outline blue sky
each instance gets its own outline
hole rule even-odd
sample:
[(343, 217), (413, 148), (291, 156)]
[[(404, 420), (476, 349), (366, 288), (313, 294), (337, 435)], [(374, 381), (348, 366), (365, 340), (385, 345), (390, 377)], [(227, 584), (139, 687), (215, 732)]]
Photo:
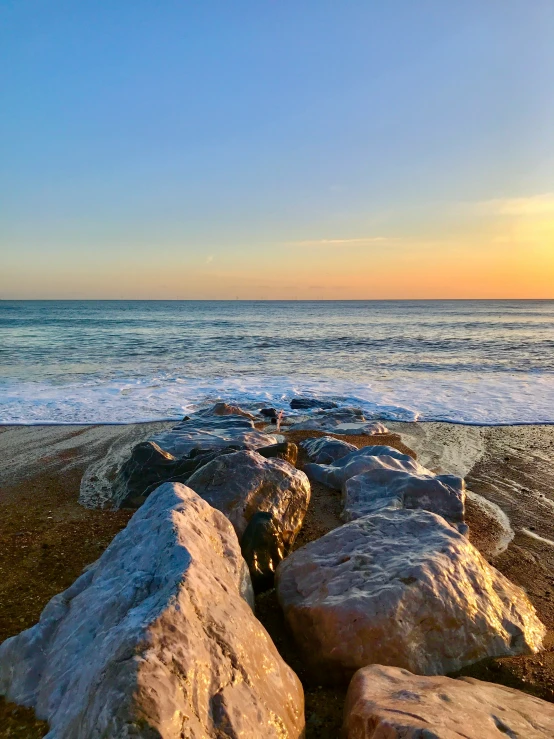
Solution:
[[(526, 297), (554, 297), (554, 243), (554, 2), (543, 0), (332, 2), (319, 1), (179, 2), (30, 2), (0, 1), (0, 245), (4, 267), (0, 275), (0, 297), (376, 297), (489, 296)], [(474, 271), (480, 271), (482, 285), (475, 293)], [(504, 253), (507, 273), (495, 268)], [(467, 261), (467, 274), (453, 266)], [(445, 287), (454, 275), (460, 284)]]

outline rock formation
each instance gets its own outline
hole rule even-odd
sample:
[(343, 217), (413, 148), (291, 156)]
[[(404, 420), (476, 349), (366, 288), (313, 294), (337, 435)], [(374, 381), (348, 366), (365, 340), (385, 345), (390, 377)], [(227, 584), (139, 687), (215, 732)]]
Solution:
[(226, 518), (188, 488), (178, 484), (165, 484), (152, 494), (100, 558), (69, 589), (51, 599), (38, 624), (0, 645), (0, 692), (10, 700), (31, 707), (50, 724), (50, 736), (60, 739), (99, 737), (150, 737), (203, 739), (239, 736), (251, 739), (262, 737), (300, 739), (304, 727), (302, 687), (292, 670), (283, 662), (267, 633), (254, 616), (246, 598), (251, 602), (251, 585), (234, 530)]
[(309, 463), (303, 468), (309, 478), (335, 489), (340, 490), (344, 484), (349, 478), (367, 471), (377, 469), (394, 469), (419, 474), (424, 474), (429, 472), (409, 456), (391, 447), (383, 445), (369, 445), (355, 450), (335, 460), (332, 465)]
[(306, 439), (300, 442), (300, 446), (304, 449), (310, 462), (322, 465), (329, 465), (340, 459), (350, 453), (357, 450), (356, 446), (347, 442), (328, 436), (314, 437)]
[(420, 674), (445, 674), (489, 656), (501, 656), (535, 652), (541, 647), (545, 629), (523, 591), (490, 566), (468, 540), (437, 515), (421, 510), (387, 510), (358, 519), (334, 530), (291, 554), (277, 569), (277, 593), (287, 621), (308, 664), (330, 682), (345, 679), (360, 667), (374, 663), (398, 666)]
[(343, 484), (343, 510), (341, 516), (346, 522), (388, 508), (424, 509), (440, 515), (463, 534), (467, 534), (468, 528), (464, 521), (465, 507), (465, 485), (462, 479), (452, 475), (413, 474), (402, 470), (385, 468), (371, 470), (350, 478)]
[(436, 739), (550, 739), (554, 736), (554, 705), (516, 690), (471, 678), (453, 679), (445, 677), (418, 676), (400, 668), (372, 665), (359, 670), (354, 676), (349, 687), (346, 701), (343, 734), (344, 739)]

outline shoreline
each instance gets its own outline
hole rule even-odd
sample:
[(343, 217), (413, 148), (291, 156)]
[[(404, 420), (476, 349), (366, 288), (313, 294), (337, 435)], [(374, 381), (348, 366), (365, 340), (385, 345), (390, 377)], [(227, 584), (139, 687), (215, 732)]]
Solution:
[[(384, 443), (411, 449), (425, 467), (465, 475), (468, 490), (467, 513), (471, 540), (491, 563), (516, 584), (524, 588), (549, 632), (543, 651), (537, 655), (489, 660), (464, 669), (462, 673), (487, 681), (509, 685), (554, 702), (554, 576), (554, 519), (544, 511), (554, 511), (554, 426), (546, 425), (479, 427), (437, 422), (388, 422), (391, 434), (378, 437), (348, 436), (348, 440), (357, 446)], [(0, 472), (0, 641), (34, 624), (49, 599), (72, 583), (87, 565), (96, 560), (113, 538), (127, 523), (134, 511), (86, 509), (78, 503), (83, 480), (91, 480), (99, 470), (109, 482), (110, 468), (135, 444), (168, 425), (168, 421), (137, 424), (0, 426), (0, 453), (5, 464)], [(313, 685), (304, 677), (309, 737), (333, 738), (342, 709), (343, 691)], [(314, 482), (311, 505), (295, 549), (340, 525), (340, 494)], [(303, 670), (271, 590), (257, 598), (257, 614), (284, 657), (299, 674)], [(33, 716), (0, 700), (0, 724), (13, 732), (9, 734), (0, 729), (0, 736), (42, 737), (44, 725)], [(506, 533), (494, 518), (494, 505), (504, 513), (513, 532), (503, 551), (495, 552), (495, 545)], [(282, 432), (290, 442), (324, 434), (316, 431)], [(24, 726), (27, 733), (16, 734), (16, 726)], [(489, 502), (490, 508), (479, 505), (479, 499)]]

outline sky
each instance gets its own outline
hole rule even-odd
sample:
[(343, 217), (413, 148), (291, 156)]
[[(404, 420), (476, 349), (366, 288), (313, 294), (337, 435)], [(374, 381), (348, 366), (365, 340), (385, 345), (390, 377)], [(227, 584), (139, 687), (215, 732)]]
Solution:
[(473, 298), (554, 298), (554, 0), (162, 0), (73, 1), (0, 0), (0, 298), (291, 299)]

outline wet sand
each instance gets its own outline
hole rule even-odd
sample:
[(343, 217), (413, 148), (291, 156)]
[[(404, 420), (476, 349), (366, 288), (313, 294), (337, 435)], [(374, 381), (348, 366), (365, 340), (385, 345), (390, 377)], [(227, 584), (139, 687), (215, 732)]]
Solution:
[[(0, 575), (0, 641), (34, 624), (49, 599), (72, 583), (86, 565), (94, 561), (128, 520), (132, 512), (88, 509), (78, 503), (81, 486), (88, 496), (96, 491), (102, 500), (102, 488), (110, 483), (115, 462), (125, 456), (132, 445), (172, 423), (119, 426), (84, 426), (0, 427)], [(401, 437), (347, 437), (358, 446), (379, 442), (414, 450), (420, 462), (431, 469), (465, 475), (468, 489), (467, 515), (471, 540), (500, 571), (525, 589), (549, 631), (545, 650), (536, 656), (492, 660), (464, 669), (464, 674), (513, 686), (554, 702), (554, 426), (538, 426), (480, 428), (443, 424), (387, 424)], [(306, 693), (307, 738), (334, 739), (339, 731), (345, 690), (320, 688), (304, 673), (276, 602), (273, 590), (257, 598), (258, 614), (282, 653), (304, 681)], [(314, 484), (311, 505), (296, 546), (300, 546), (340, 524), (340, 494)], [(47, 732), (46, 724), (35, 720), (33, 712), (0, 701), (0, 737), (39, 738)], [(294, 441), (321, 434), (316, 432), (288, 432), (287, 437)]]

